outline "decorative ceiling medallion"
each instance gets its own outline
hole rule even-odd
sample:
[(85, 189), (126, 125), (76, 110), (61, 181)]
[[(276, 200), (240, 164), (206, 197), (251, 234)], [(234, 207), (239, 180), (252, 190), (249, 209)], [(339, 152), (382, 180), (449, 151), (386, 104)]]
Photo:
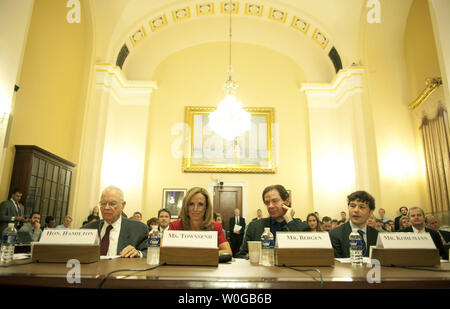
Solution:
[[(221, 2), (221, 13), (224, 14), (229, 14), (230, 10), (230, 3), (228, 2)], [(233, 2), (231, 3), (232, 9), (232, 13), (234, 14), (238, 14), (239, 12), (239, 2)]]
[(292, 27), (306, 34), (309, 29), (310, 25), (310, 24), (301, 19), (296, 16), (294, 16), (291, 25)]
[(154, 32), (161, 29), (163, 27), (168, 25), (167, 18), (165, 14), (162, 14), (162, 15), (151, 20), (149, 23), (151, 31)]
[(284, 12), (280, 10), (276, 9), (270, 8), (269, 17), (268, 15), (269, 19), (270, 19), (283, 23), (285, 23), (287, 16), (287, 12)]
[(320, 45), (322, 49), (325, 49), (327, 45), (329, 40), (317, 29), (315, 29), (315, 31), (312, 37), (314, 41)]
[(246, 3), (245, 8), (245, 14), (247, 15), (258, 16), (262, 16), (263, 12), (263, 5), (253, 4)]
[(186, 8), (183, 8), (172, 11), (172, 15), (173, 19), (174, 22), (190, 18), (191, 16), (189, 7), (184, 7)]
[(144, 27), (142, 27), (130, 37), (130, 40), (134, 48), (138, 43), (139, 43), (146, 37), (146, 33)]
[(214, 13), (214, 3), (206, 3), (204, 4), (197, 4), (196, 6), (197, 16), (213, 15)]

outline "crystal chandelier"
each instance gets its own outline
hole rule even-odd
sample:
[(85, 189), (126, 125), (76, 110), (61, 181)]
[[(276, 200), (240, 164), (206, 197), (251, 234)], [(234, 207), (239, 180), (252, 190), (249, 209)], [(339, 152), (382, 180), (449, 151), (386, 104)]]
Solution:
[(209, 114), (209, 128), (214, 132), (218, 134), (227, 140), (231, 141), (245, 132), (250, 130), (251, 126), (251, 118), (250, 114), (242, 109), (242, 103), (237, 101), (235, 95), (235, 91), (238, 86), (232, 79), (231, 50), (232, 27), (231, 20), (233, 10), (231, 0), (230, 0), (229, 7), (230, 16), (229, 21), (229, 64), (227, 72), (228, 78), (224, 85), (225, 97), (219, 104), (217, 109), (213, 112)]

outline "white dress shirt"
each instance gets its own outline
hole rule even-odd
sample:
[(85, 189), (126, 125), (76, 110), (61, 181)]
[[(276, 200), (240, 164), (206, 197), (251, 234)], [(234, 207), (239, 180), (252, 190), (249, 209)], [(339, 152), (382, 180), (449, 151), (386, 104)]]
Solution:
[(350, 224), (353, 232), (353, 230), (360, 230), (364, 232), (363, 237), (364, 237), (364, 241), (366, 245), (367, 248), (367, 225), (364, 226), (364, 228), (358, 228), (350, 219)]
[(424, 229), (420, 230), (416, 229), (412, 224), (411, 226), (412, 228), (414, 233), (426, 233), (425, 227), (422, 228)]
[[(113, 227), (110, 231), (109, 238), (109, 246), (107, 254), (107, 256), (116, 256), (117, 254), (118, 241), (120, 233), (122, 218), (122, 216), (119, 216), (119, 219), (112, 224), (112, 228)], [(106, 233), (106, 229), (109, 224), (105, 221), (101, 230), (100, 235), (100, 241)]]

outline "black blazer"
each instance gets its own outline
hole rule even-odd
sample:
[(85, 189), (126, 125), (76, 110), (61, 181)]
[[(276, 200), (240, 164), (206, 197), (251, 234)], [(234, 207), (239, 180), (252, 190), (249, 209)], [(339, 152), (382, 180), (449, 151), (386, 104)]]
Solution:
[[(147, 251), (147, 241), (149, 232), (146, 224), (133, 220), (122, 217), (119, 239), (118, 240), (117, 253), (115, 254), (119, 255), (120, 253), (126, 246), (131, 245), (143, 253), (145, 258)], [(99, 221), (92, 222), (83, 226), (82, 229), (97, 229), (99, 237), (100, 239), (100, 233), (103, 226), (105, 222), (103, 219)]]
[[(17, 217), (18, 213), (17, 209), (15, 205), (11, 199), (5, 201), (0, 204), (0, 234), (4, 232), (2, 231), (7, 227), (9, 222), (13, 222), (11, 220), (12, 217)], [(17, 221), (15, 221), (15, 227), (18, 231), (23, 225), (23, 222)], [(21, 213), (21, 217), (25, 217), (24, 211), (24, 207), (22, 204), (18, 203)]]
[[(430, 237), (431, 236), (436, 247), (439, 251), (440, 255), (443, 259), (448, 259), (448, 251), (444, 250), (444, 247), (440, 237), (439, 233), (435, 231), (425, 227), (425, 231), (430, 233)], [(413, 232), (413, 229), (411, 225), (410, 227), (401, 230), (398, 232)]]
[[(349, 220), (348, 222), (334, 229), (329, 232), (330, 238), (334, 251), (335, 258), (349, 258), (350, 256), (349, 236), (352, 231), (351, 225)], [(375, 246), (377, 241), (378, 234), (377, 230), (367, 225), (367, 241), (366, 246), (367, 248), (365, 257), (369, 257), (370, 246)]]
[(245, 219), (241, 216), (239, 216), (239, 225), (241, 226), (240, 233), (239, 235), (234, 233), (234, 227), (236, 224), (235, 220), (235, 216), (233, 216), (232, 218), (231, 216), (229, 223), (229, 227), (230, 237), (233, 238), (242, 238), (244, 235), (245, 228), (246, 224)]
[(450, 241), (450, 232), (442, 230), (439, 230), (440, 233), (444, 239), (446, 243), (449, 243)]

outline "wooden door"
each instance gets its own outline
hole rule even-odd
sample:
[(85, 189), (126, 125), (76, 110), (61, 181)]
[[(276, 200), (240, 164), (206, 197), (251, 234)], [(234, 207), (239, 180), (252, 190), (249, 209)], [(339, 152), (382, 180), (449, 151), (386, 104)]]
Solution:
[(225, 230), (229, 231), (229, 222), (230, 218), (234, 216), (234, 209), (239, 207), (242, 217), (242, 187), (228, 186), (218, 187), (220, 186), (214, 186), (214, 213), (220, 213), (222, 217), (223, 225)]

